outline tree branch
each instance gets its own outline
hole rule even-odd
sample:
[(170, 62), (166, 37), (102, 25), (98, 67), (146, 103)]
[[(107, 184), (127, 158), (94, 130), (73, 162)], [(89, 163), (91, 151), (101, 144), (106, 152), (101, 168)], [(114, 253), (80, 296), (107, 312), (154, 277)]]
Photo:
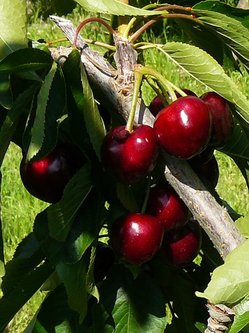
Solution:
[[(167, 155), (165, 153), (165, 176), (168, 181), (174, 188), (189, 208), (194, 217), (200, 224), (203, 229), (207, 234), (223, 259), (244, 240), (243, 236), (239, 233), (226, 209), (220, 206), (193, 171), (187, 162)], [(77, 43), (77, 47), (81, 49), (81, 60), (84, 65), (91, 85), (97, 99), (102, 101), (115, 112), (121, 113), (126, 120), (130, 112), (133, 90), (133, 70), (137, 62), (137, 55), (133, 47), (128, 41), (121, 37), (115, 38), (116, 52), (114, 57), (117, 68), (113, 68), (104, 58), (89, 48), (82, 38), (78, 36)], [(140, 123), (144, 123), (153, 126), (154, 118), (141, 99), (140, 99), (137, 106), (135, 122)], [(73, 43), (76, 29), (69, 20), (52, 16), (53, 21), (59, 26), (71, 43)], [(70, 50), (60, 48), (60, 50), (56, 49), (51, 49), (53, 57), (58, 59), (58, 52), (62, 55), (68, 55)]]

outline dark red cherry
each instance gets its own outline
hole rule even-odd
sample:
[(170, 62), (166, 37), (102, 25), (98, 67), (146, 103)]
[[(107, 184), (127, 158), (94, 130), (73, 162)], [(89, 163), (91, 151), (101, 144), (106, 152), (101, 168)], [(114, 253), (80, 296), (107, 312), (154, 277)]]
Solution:
[(162, 241), (164, 232), (163, 227), (160, 221), (154, 217), (146, 214), (138, 213), (131, 213), (115, 221), (110, 231), (110, 243), (112, 246), (115, 253), (123, 260), (131, 264), (141, 264), (150, 260), (160, 248)]
[(207, 103), (208, 106), (212, 115), (212, 132), (210, 144), (216, 148), (221, 148), (228, 140), (232, 133), (233, 127), (233, 122), (231, 110), (229, 104), (226, 99), (214, 92), (208, 92), (201, 97), (202, 100)]
[(201, 243), (201, 235), (199, 226), (197, 224), (187, 223), (184, 227), (180, 229), (174, 230), (165, 234), (161, 248), (160, 252), (162, 259), (164, 259), (173, 266), (178, 267), (182, 267), (187, 265), (191, 263), (195, 258), (198, 254), (200, 249)]
[(184, 96), (186, 97), (181, 97), (160, 111), (155, 120), (154, 124), (154, 128), (159, 144), (164, 148), (166, 152), (174, 156), (185, 159), (191, 158), (198, 154), (207, 147), (210, 138), (212, 121), (209, 109), (206, 103), (199, 98), (194, 96)]
[(156, 96), (151, 102), (148, 108), (149, 108), (150, 112), (155, 116), (164, 108), (164, 105), (160, 97), (158, 96)]
[(200, 160), (196, 160), (196, 158), (190, 159), (189, 162), (191, 166), (196, 173), (204, 183), (208, 183), (212, 188), (215, 188), (218, 182), (219, 176), (219, 169), (217, 161), (214, 155), (212, 155), (212, 157), (206, 162), (201, 163)]
[(179, 196), (171, 186), (171, 185), (166, 182), (165, 183), (161, 183), (151, 188), (147, 204), (147, 208), (146, 212), (154, 216), (161, 221), (164, 227), (165, 231), (175, 228), (182, 227), (187, 221), (189, 217), (189, 211), (187, 207), (184, 203)]
[[(151, 102), (149, 106), (150, 107), (148, 107), (152, 114), (156, 117), (157, 115), (165, 106), (162, 101), (162, 99), (158, 96), (156, 96)], [(196, 96), (196, 94), (192, 91), (188, 89), (182, 89), (184, 93), (185, 92), (189, 97), (189, 95)], [(178, 98), (182, 96), (177, 92), (175, 92), (177, 97)]]
[(58, 144), (55, 149), (46, 156), (36, 161), (27, 161), (24, 155), (20, 165), (20, 173), (23, 184), (30, 194), (41, 200), (51, 203), (58, 202), (61, 198), (66, 185), (70, 179), (83, 164), (83, 158), (80, 152), (75, 147), (70, 144)]
[(101, 151), (101, 157), (104, 167), (108, 172), (116, 177), (118, 181), (128, 184), (132, 184), (139, 181), (153, 170), (156, 164), (158, 153), (158, 144), (152, 127), (145, 125), (139, 125), (134, 128), (132, 132), (128, 132), (124, 126), (120, 126), (112, 129), (107, 135), (104, 140)]

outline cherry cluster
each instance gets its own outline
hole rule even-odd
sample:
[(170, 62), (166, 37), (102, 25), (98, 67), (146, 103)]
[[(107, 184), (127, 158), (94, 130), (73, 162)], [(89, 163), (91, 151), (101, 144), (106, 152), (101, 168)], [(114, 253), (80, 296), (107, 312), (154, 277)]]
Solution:
[[(110, 129), (103, 142), (101, 152), (101, 159), (105, 172), (109, 173), (118, 181), (130, 186), (139, 182), (152, 173), (157, 163), (160, 149), (175, 157), (188, 160), (190, 165), (203, 181), (209, 182), (212, 187), (216, 186), (219, 176), (218, 165), (213, 153), (214, 149), (224, 146), (231, 134), (233, 125), (231, 112), (228, 102), (216, 93), (210, 92), (198, 97), (189, 90), (185, 90), (186, 96), (182, 97), (178, 96), (177, 100), (165, 106), (158, 96), (150, 104), (149, 109), (155, 117), (154, 127), (142, 124), (134, 126), (130, 131), (124, 124)], [(199, 227), (191, 222), (191, 217), (188, 209), (171, 186), (165, 181), (151, 186), (145, 211), (141, 213), (130, 213), (116, 220), (111, 226), (109, 234), (110, 238), (110, 244), (116, 254), (126, 262), (139, 265), (148, 261), (159, 251), (168, 263), (178, 267), (186, 265), (192, 261), (199, 252), (201, 239)], [(33, 196), (50, 203), (55, 203), (59, 201), (69, 180), (84, 163), (84, 159), (81, 153), (71, 144), (59, 143), (51, 153), (39, 160), (27, 161), (25, 155), (21, 161), (20, 170), (21, 178), (25, 187)]]
[[(198, 98), (192, 91), (187, 91), (188, 95), (179, 98), (165, 107), (158, 96), (153, 100), (149, 107), (152, 113), (156, 116), (153, 128), (146, 125), (140, 125), (134, 126), (132, 131), (128, 131), (125, 126), (119, 126), (110, 130), (103, 143), (101, 155), (103, 164), (106, 170), (120, 182), (131, 185), (141, 180), (153, 170), (156, 164), (160, 148), (175, 157), (188, 160), (191, 166), (198, 175), (213, 187), (217, 185), (219, 173), (218, 165), (213, 153), (215, 148), (222, 147), (227, 141), (231, 134), (233, 125), (231, 112), (228, 102), (216, 93), (210, 92)], [(178, 267), (186, 265), (192, 261), (199, 252), (201, 239), (199, 227), (190, 222), (190, 214), (188, 209), (173, 189), (168, 183), (158, 184), (151, 188), (147, 205), (146, 213), (131, 213), (116, 220), (111, 227), (110, 234), (110, 242), (115, 252), (125, 261), (132, 264), (141, 264), (150, 260), (160, 250), (161, 255), (171, 264)]]

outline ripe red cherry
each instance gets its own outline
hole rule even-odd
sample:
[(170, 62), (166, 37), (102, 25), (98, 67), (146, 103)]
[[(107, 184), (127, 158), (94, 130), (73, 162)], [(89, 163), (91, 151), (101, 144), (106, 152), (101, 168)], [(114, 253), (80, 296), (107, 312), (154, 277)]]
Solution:
[(186, 97), (181, 97), (160, 111), (155, 120), (154, 129), (160, 145), (165, 149), (165, 151), (174, 156), (185, 159), (189, 159), (198, 154), (206, 147), (210, 139), (211, 125), (211, 116), (207, 104), (199, 98), (194, 96), (184, 96)]
[(20, 173), (23, 184), (30, 194), (41, 200), (51, 203), (57, 202), (61, 199), (65, 186), (77, 170), (82, 166), (83, 162), (82, 156), (76, 148), (69, 144), (59, 144), (55, 149), (46, 156), (36, 161), (27, 161), (24, 155), (20, 165)]
[(211, 140), (210, 144), (217, 148), (221, 148), (227, 141), (231, 135), (233, 127), (233, 122), (230, 107), (227, 101), (221, 96), (214, 92), (208, 92), (201, 97), (202, 100), (207, 103), (208, 106), (212, 115), (212, 131)]
[(121, 182), (128, 184), (132, 184), (139, 181), (154, 169), (158, 154), (158, 144), (152, 127), (145, 125), (139, 125), (134, 128), (132, 132), (126, 130), (125, 126), (119, 126), (111, 130), (107, 135), (104, 140), (101, 151), (101, 158), (104, 166), (107, 171), (112, 174)]
[(187, 207), (175, 191), (169, 184), (165, 182), (165, 183), (158, 184), (150, 190), (147, 206), (147, 212), (161, 221), (164, 227), (165, 231), (175, 228), (181, 227), (187, 222), (189, 215), (189, 211)]
[(195, 224), (188, 223), (182, 228), (177, 230), (173, 230), (170, 232), (165, 234), (161, 248), (160, 252), (163, 259), (165, 258), (167, 262), (173, 266), (178, 267), (182, 267), (187, 265), (192, 262), (197, 255), (200, 249), (201, 243), (201, 235), (199, 226)]
[(115, 221), (110, 231), (110, 242), (114, 250), (121, 259), (131, 264), (141, 264), (150, 260), (160, 248), (162, 241), (164, 232), (163, 227), (160, 221), (154, 217), (146, 214), (138, 213), (131, 213)]

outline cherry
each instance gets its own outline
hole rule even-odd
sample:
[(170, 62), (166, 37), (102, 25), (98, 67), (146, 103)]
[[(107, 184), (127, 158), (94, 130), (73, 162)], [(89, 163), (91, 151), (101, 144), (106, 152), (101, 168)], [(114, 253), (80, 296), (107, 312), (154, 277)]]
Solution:
[[(158, 96), (156, 96), (151, 102), (149, 106), (150, 107), (148, 107), (152, 114), (156, 117), (157, 115), (165, 106), (162, 101), (160, 97)], [(190, 90), (188, 89), (181, 89), (188, 95), (196, 96), (196, 94)], [(177, 92), (175, 92), (177, 97), (178, 98), (182, 96)]]
[(112, 226), (110, 232), (110, 242), (113, 248), (114, 252), (116, 252), (121, 259), (131, 264), (141, 264), (150, 260), (160, 248), (162, 241), (164, 232), (163, 227), (160, 221), (154, 217), (147, 214), (137, 213), (131, 213), (115, 221)]
[(164, 108), (164, 105), (160, 97), (158, 96), (156, 96), (151, 102), (148, 108), (149, 108), (150, 112), (155, 116)]
[(96, 250), (96, 254), (94, 264), (94, 276), (95, 282), (99, 282), (104, 279), (110, 269), (114, 263), (115, 257), (114, 253), (112, 249), (109, 245), (99, 241)]
[(201, 235), (199, 225), (188, 222), (183, 228), (171, 231), (165, 234), (161, 248), (160, 252), (161, 258), (166, 259), (166, 262), (173, 266), (178, 267), (182, 267), (187, 265), (192, 262), (197, 255), (200, 249), (201, 243)]
[(54, 150), (50, 152), (47, 156), (35, 161), (27, 161), (25, 156), (23, 156), (20, 166), (20, 173), (23, 184), (30, 194), (41, 200), (51, 203), (58, 202), (61, 198), (66, 185), (70, 179), (83, 164), (83, 158), (80, 152), (73, 146), (71, 144), (61, 143), (56, 146)]
[(224, 146), (224, 145), (228, 140), (231, 135), (233, 127), (233, 123), (232, 116), (229, 104), (223, 97), (214, 92), (208, 92), (201, 97), (202, 100), (207, 103), (208, 106), (212, 115), (212, 124), (213, 122), (211, 140), (210, 144), (216, 148), (220, 148)]
[(165, 149), (165, 151), (174, 156), (185, 159), (191, 158), (198, 154), (207, 147), (210, 138), (211, 128), (211, 116), (207, 104), (199, 98), (194, 96), (184, 96), (186, 97), (181, 97), (160, 111), (155, 120), (154, 125), (154, 129), (160, 145)]
[(196, 173), (204, 183), (207, 182), (213, 188), (215, 188), (218, 182), (219, 176), (219, 169), (217, 161), (214, 155), (213, 154), (210, 159), (201, 163), (200, 159), (198, 160), (195, 158), (189, 160), (189, 162), (191, 166)]
[(118, 126), (109, 131), (104, 140), (101, 151), (101, 156), (102, 162), (106, 170), (117, 178), (121, 182), (128, 184), (136, 183), (152, 171), (155, 167), (158, 154), (158, 145), (153, 128), (147, 125), (139, 125), (134, 127), (132, 133), (126, 130), (125, 126)]
[(171, 186), (171, 185), (165, 182), (166, 183), (161, 183), (151, 188), (147, 204), (147, 208), (146, 212), (159, 219), (162, 223), (164, 227), (165, 231), (183, 226), (187, 222), (189, 215), (189, 211), (187, 207), (175, 191)]

